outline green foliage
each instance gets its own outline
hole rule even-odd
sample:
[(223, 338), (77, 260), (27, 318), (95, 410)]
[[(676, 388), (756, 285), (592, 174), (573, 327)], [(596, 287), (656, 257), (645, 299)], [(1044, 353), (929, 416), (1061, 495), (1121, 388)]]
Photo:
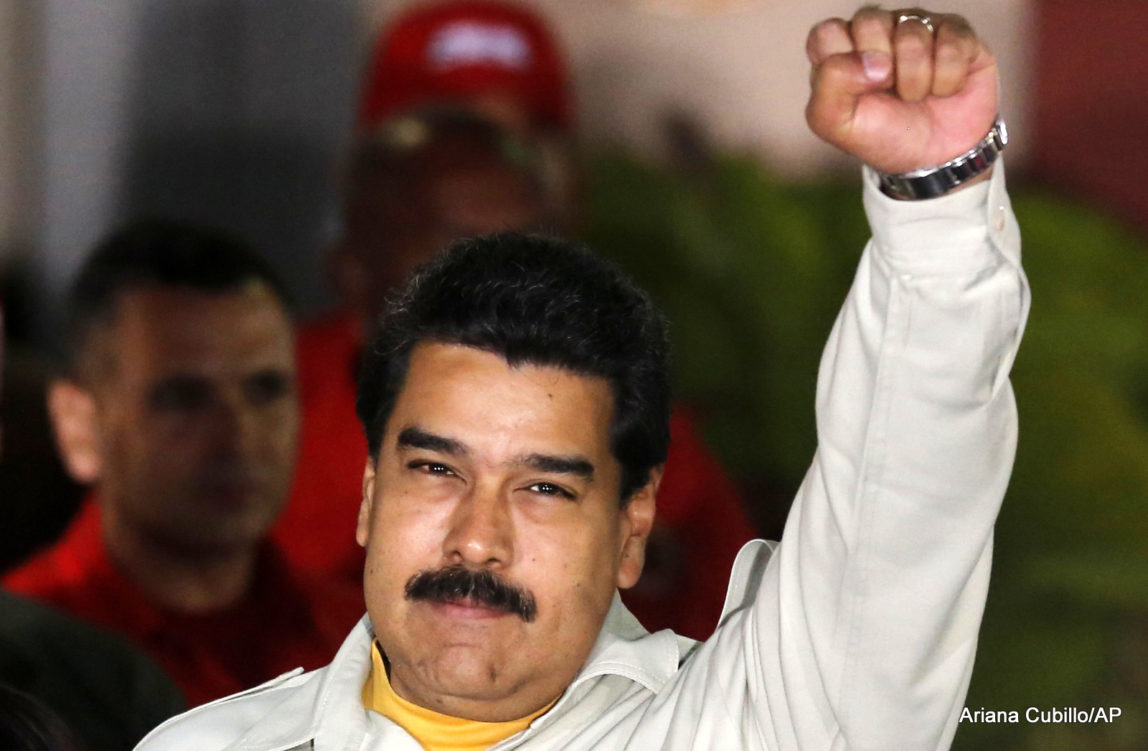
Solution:
[(1025, 266), (1034, 292), (1029, 327), (1011, 378), (1017, 395), (1021, 429), (1015, 471), (997, 527), (994, 577), (968, 704), (1013, 708), (1118, 705), (1125, 711), (1117, 726), (964, 726), (955, 748), (1049, 748), (1141, 749), (1144, 737), (1128, 729), (1148, 730), (1148, 688), (1142, 672), (1120, 657), (1123, 649), (1148, 650), (1148, 409), (1148, 246), (1101, 215), (1041, 193), (1013, 191), (1014, 206), (1022, 229)]
[(750, 159), (723, 158), (702, 182), (614, 155), (596, 161), (591, 172), (588, 238), (591, 246), (620, 260), (659, 301), (670, 319), (676, 355), (675, 374), (679, 392), (688, 401), (703, 406), (710, 426), (709, 439), (732, 470), (741, 477), (764, 477), (795, 490), (815, 447), (812, 411), (814, 381), (821, 345), (830, 329), (866, 235), (863, 215), (850, 187), (837, 185), (798, 189), (781, 186)]
[[(1121, 706), (1125, 714), (1116, 726), (961, 725), (955, 749), (1141, 748), (1148, 725), (1148, 678), (1127, 655), (1148, 655), (1148, 289), (1148, 249), (1143, 241), (1097, 213), (1043, 194), (1013, 189), (1014, 206), (1022, 227), (1025, 264), (1035, 295), (1028, 330), (1013, 375), (1022, 427), (1014, 476), (997, 528), (993, 579), (968, 706), (992, 709)], [(814, 450), (813, 388), (820, 351), (868, 234), (855, 181), (799, 186), (781, 184), (752, 160), (723, 156), (704, 176), (690, 178), (621, 156), (607, 154), (591, 165), (590, 245), (620, 261), (652, 292), (669, 314), (676, 353), (675, 375), (680, 397), (701, 407), (709, 442), (736, 475), (795, 490)]]

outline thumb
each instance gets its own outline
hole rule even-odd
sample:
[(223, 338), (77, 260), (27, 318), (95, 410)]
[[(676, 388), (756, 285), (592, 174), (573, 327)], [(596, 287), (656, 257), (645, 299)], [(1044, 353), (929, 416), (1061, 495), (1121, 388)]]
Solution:
[(878, 51), (865, 51), (834, 55), (827, 58), (813, 70), (811, 95), (806, 110), (806, 119), (813, 132), (824, 140), (837, 145), (845, 138), (851, 126), (858, 102), (862, 95), (878, 90), (890, 88), (893, 84), (893, 60), (889, 53)]

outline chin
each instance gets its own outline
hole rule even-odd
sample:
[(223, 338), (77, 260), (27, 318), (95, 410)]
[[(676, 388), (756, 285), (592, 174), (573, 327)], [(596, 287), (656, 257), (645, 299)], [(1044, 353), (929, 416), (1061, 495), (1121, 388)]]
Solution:
[(439, 653), (433, 669), (433, 675), (428, 676), (441, 692), (462, 699), (477, 701), (489, 701), (503, 698), (509, 692), (507, 687), (519, 683), (506, 674), (510, 666), (493, 659), (489, 655), (459, 654), (457, 649), (447, 649)]

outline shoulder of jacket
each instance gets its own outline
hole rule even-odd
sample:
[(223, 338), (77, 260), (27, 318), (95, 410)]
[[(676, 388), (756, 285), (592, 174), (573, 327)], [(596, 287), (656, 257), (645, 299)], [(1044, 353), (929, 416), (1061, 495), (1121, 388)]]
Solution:
[(780, 542), (755, 539), (745, 543), (738, 553), (732, 568), (722, 611), (718, 625), (724, 623), (730, 614), (751, 604), (755, 598), (766, 567), (772, 559)]
[(262, 719), (290, 694), (314, 681), (326, 668), (307, 672), (297, 668), (257, 686), (196, 707), (169, 719), (154, 729), (138, 743), (134, 751), (206, 751), (225, 748), (238, 739), (254, 724)]

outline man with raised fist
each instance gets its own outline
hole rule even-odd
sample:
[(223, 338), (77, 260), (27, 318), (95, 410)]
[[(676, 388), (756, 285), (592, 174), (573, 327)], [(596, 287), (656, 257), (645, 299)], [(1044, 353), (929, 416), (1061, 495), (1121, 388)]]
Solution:
[(619, 271), (578, 246), (522, 235), (491, 236), (457, 244), (414, 278), (394, 303), (367, 354), (356, 405), (369, 442), (357, 539), (366, 549), (365, 589), (368, 613), (326, 669), (293, 675), (167, 723), (143, 741), (142, 749), (512, 749), (936, 749), (950, 744), (968, 685), (988, 582), (993, 524), (1011, 471), (1017, 428), (1008, 374), (1027, 314), (1028, 290), (1019, 263), (1019, 236), (996, 161), (1007, 137), (997, 119), (995, 61), (963, 18), (919, 10), (891, 12), (865, 8), (849, 19), (817, 24), (807, 42), (813, 70), (808, 120), (816, 134), (865, 162), (864, 201), (874, 233), (824, 353), (816, 400), (819, 448), (793, 505), (781, 543), (751, 542), (735, 562), (722, 623), (705, 643), (640, 628), (616, 595), (639, 578), (666, 452), (668, 409), (665, 326), (657, 309)]

